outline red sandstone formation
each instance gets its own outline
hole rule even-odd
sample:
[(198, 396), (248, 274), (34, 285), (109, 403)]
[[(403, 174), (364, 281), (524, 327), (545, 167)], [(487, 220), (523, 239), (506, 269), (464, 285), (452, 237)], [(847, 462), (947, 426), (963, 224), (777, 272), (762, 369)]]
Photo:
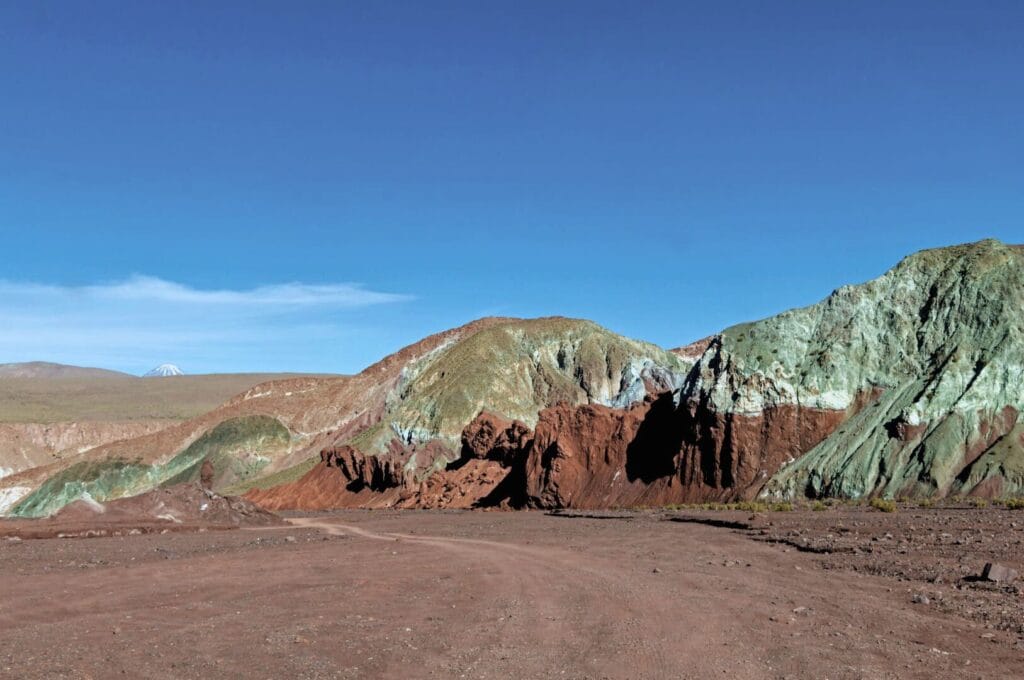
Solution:
[(407, 469), (414, 452), (395, 444), (388, 453), (370, 457), (347, 445), (325, 450), (318, 465), (298, 481), (270, 489), (251, 491), (246, 497), (270, 509), (320, 509), (350, 507), (442, 507), (513, 506), (595, 508), (750, 498), (784, 463), (793, 460), (825, 438), (852, 413), (783, 406), (770, 408), (758, 417), (714, 413), (700, 403), (677, 407), (669, 392), (622, 410), (594, 404), (574, 407), (564, 403), (541, 411), (534, 432), (522, 423), (483, 412), (463, 429), (461, 456), (444, 469), (425, 476), (425, 471)]
[(784, 464), (815, 446), (851, 414), (844, 411), (826, 411), (788, 406), (768, 409), (759, 417), (717, 414), (695, 403), (676, 408), (669, 393), (622, 410), (592, 405), (574, 408), (563, 405), (542, 411), (525, 459), (526, 498), (529, 504), (541, 507), (566, 507), (589, 508), (739, 499), (753, 497), (768, 478)]
[(464, 430), (461, 438), (463, 450), (463, 458), (471, 458), (495, 460), (508, 467), (520, 452), (524, 451), (531, 437), (531, 432), (527, 425), (517, 420), (511, 421), (485, 411), (480, 413)]

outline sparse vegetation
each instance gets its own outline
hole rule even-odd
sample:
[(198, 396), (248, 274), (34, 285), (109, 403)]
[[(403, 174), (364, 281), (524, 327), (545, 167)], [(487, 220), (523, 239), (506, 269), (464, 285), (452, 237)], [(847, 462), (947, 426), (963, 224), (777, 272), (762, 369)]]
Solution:
[(825, 503), (819, 500), (813, 502), (811, 506), (811, 511), (823, 511), (827, 510), (829, 506)]
[(989, 503), (986, 499), (973, 497), (967, 499), (968, 504), (976, 508), (983, 508), (988, 507)]
[(871, 499), (870, 506), (873, 508), (882, 512), (891, 513), (897, 511), (897, 505), (895, 501), (879, 498)]
[(794, 505), (789, 501), (778, 502), (742, 501), (741, 502), (725, 503), (670, 504), (662, 507), (666, 510), (678, 511), (687, 510), (710, 511), (714, 512), (725, 511), (764, 512), (788, 512), (794, 510)]
[(1012, 510), (1020, 510), (1024, 509), (1024, 497), (1018, 497), (1006, 499), (1005, 504), (1005, 508)]

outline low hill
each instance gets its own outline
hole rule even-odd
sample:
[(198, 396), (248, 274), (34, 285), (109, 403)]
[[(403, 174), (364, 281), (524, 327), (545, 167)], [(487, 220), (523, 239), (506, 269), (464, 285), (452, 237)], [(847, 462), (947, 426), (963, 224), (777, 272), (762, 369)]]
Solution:
[(234, 374), (181, 376), (152, 380), (106, 370), (34, 362), (27, 364), (7, 364), (0, 366), (0, 477), (38, 466), (77, 456), (86, 451), (114, 441), (151, 434), (213, 409), (238, 394), (258, 384), (277, 378), (291, 378), (292, 374)]
[(792, 497), (940, 497), (965, 493), (989, 497), (1024, 494), (1024, 247), (989, 240), (912, 254), (872, 282), (839, 288), (820, 303), (735, 327), (672, 352), (619, 336), (588, 321), (568, 319), (485, 319), (425, 339), (350, 377), (293, 379), (258, 385), (214, 410), (154, 434), (102, 446), (71, 464), (64, 462), (0, 479), (0, 505), (21, 516), (43, 516), (85, 495), (101, 501), (195, 479), (202, 459), (213, 461), (216, 489), (246, 496), (269, 508), (513, 506), (589, 508)]
[(49, 362), (35, 361), (34, 362), (12, 363), (0, 364), (0, 379), (16, 378), (31, 379), (79, 378), (131, 378), (129, 374), (105, 369), (75, 366)]
[[(323, 451), (322, 462), (299, 479), (249, 496), (269, 508), (354, 506), (461, 507), (492, 504), (591, 508), (791, 497), (940, 497), (963, 494), (991, 497), (1024, 496), (1024, 247), (987, 241), (912, 254), (879, 278), (864, 284), (840, 288), (820, 303), (755, 322), (736, 325), (715, 336), (674, 351), (682, 360), (695, 361), (680, 389), (633, 405), (559, 403), (517, 423), (495, 414), (482, 414), (463, 431), (460, 458), (425, 480), (414, 474), (421, 464), (401, 446), (384, 451), (364, 436)], [(431, 401), (408, 401), (423, 414), (431, 414)]]
[[(154, 380), (95, 369), (78, 369), (28, 375), (18, 372), (0, 375), (0, 423), (48, 423), (89, 421), (182, 420), (202, 414), (255, 385), (277, 379), (297, 377), (298, 374), (220, 374), (173, 376)], [(79, 370), (99, 372), (82, 374)]]
[(322, 448), (352, 441), (370, 453), (401, 450), (422, 477), (458, 458), (461, 429), (483, 409), (532, 421), (540, 410), (556, 403), (625, 405), (644, 398), (649, 384), (665, 390), (680, 383), (688, 364), (656, 346), (624, 338), (587, 321), (557, 318), (527, 320), (490, 318), (428, 337), (376, 363), (353, 377), (284, 379), (256, 386), (212, 411), (156, 433), (99, 447), (70, 464), (63, 462), (0, 480), (0, 494), (17, 515), (36, 516), (50, 513), (86, 493), (100, 501), (142, 492), (161, 484), (193, 481), (201, 461), (209, 457), (215, 466), (215, 488), (234, 493), (300, 476), (318, 460)]

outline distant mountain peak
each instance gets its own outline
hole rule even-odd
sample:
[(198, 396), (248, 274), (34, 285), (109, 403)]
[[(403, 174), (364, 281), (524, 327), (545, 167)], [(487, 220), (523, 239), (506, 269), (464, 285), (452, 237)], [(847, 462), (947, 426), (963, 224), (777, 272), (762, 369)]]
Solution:
[(176, 365), (169, 363), (165, 363), (158, 366), (150, 371), (145, 373), (143, 377), (158, 377), (181, 376), (185, 373)]

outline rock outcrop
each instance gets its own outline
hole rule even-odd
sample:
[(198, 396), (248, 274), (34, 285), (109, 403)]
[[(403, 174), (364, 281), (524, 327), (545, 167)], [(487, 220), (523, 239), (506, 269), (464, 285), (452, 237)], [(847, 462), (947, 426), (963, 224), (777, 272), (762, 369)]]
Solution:
[[(721, 401), (727, 396), (714, 386), (736, 380), (764, 379), (765, 387), (756, 394), (742, 390), (737, 404), (756, 409), (760, 400), (814, 405), (819, 408), (848, 409), (869, 391), (874, 398), (862, 408), (854, 408), (838, 429), (772, 478), (762, 492), (768, 496), (940, 496), (952, 493), (1024, 493), (1024, 480), (1011, 461), (1024, 457), (1024, 450), (1014, 436), (1024, 404), (1024, 248), (986, 240), (975, 244), (921, 252), (909, 257), (880, 278), (866, 284), (841, 288), (820, 304), (726, 333), (736, 365), (745, 367), (726, 380), (709, 370), (699, 371), (702, 387)], [(746, 334), (746, 348), (737, 352), (739, 334)], [(780, 346), (779, 354), (766, 354), (765, 347)], [(995, 458), (1009, 462), (992, 466)]]
[[(214, 486), (250, 489), (248, 497), (271, 508), (508, 506), (593, 507), (794, 496), (915, 496), (1024, 494), (1024, 248), (990, 241), (914, 254), (874, 281), (838, 289), (820, 303), (740, 326), (670, 352), (616, 335), (589, 322), (558, 318), (529, 320), (487, 319), (423, 340), (349, 378), (279, 382), (254, 388), (211, 414), (154, 436), (101, 448), (81, 470), (56, 469), (46, 480), (21, 476), (0, 483), (0, 500), (22, 515), (53, 511), (85, 489), (101, 488), (117, 493), (195, 474), (193, 446), (200, 441), (218, 466)], [(274, 412), (257, 445), (238, 448), (247, 435), (207, 439), (228, 420), (252, 425)]]
[[(469, 506), (504, 482), (509, 469), (508, 452), (519, 448), (543, 408), (562, 402), (573, 405), (602, 404), (612, 408), (637, 403), (650, 394), (678, 388), (690, 364), (661, 348), (620, 337), (590, 322), (558, 318), (527, 320), (499, 320), (432, 348), (402, 365), (395, 382), (374, 408), (375, 418), (358, 429), (341, 428), (322, 449), (320, 462), (295, 479), (251, 489), (246, 497), (272, 508), (308, 508), (392, 505), (424, 507)], [(481, 462), (465, 458), (465, 451), (486, 451)], [(473, 421), (482, 411), (491, 420)], [(375, 373), (372, 367), (359, 376)], [(477, 429), (465, 429), (472, 421)]]
[[(599, 507), (768, 497), (821, 496), (939, 496), (956, 492), (991, 496), (1024, 493), (1024, 393), (1020, 389), (1024, 376), (1024, 249), (991, 241), (973, 244), (917, 253), (871, 283), (840, 288), (819, 304), (732, 328), (674, 352), (695, 361), (679, 391), (655, 397), (648, 385), (644, 398), (626, 406), (615, 403), (559, 403), (516, 425), (485, 412), (463, 431), (462, 457), (427, 484), (452, 486), (451, 475), (474, 460), (498, 462), (504, 477), (488, 494), (470, 493), (478, 505), (496, 501), (544, 507)], [(404, 502), (420, 503), (414, 493)], [(447, 494), (462, 503), (465, 495)]]
[(166, 533), (170, 531), (200, 531), (285, 525), (284, 521), (279, 517), (242, 498), (219, 495), (194, 482), (152, 490), (139, 495), (101, 503), (87, 495), (65, 506), (50, 518), (32, 520), (0, 520), (0, 537), (11, 536), (22, 538), (80, 538), (133, 535), (143, 533)]

